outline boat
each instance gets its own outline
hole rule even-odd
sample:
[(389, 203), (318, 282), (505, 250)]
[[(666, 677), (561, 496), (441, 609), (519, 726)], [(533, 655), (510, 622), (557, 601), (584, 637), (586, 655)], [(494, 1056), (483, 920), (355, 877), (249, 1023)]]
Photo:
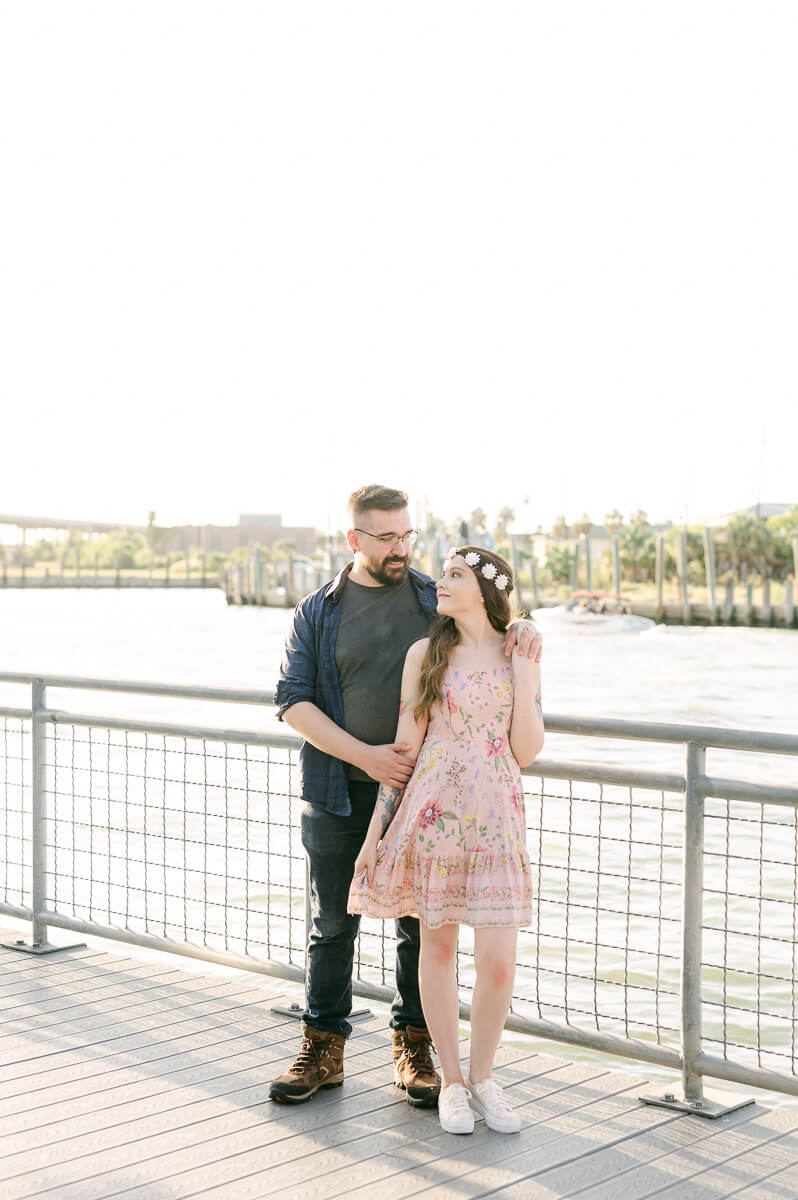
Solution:
[(640, 632), (654, 627), (656, 622), (650, 618), (632, 615), (631, 610), (631, 599), (614, 593), (591, 591), (576, 591), (570, 593), (565, 603), (551, 607), (539, 608), (532, 612), (531, 617), (544, 633), (546, 629), (559, 630), (576, 630), (614, 632)]

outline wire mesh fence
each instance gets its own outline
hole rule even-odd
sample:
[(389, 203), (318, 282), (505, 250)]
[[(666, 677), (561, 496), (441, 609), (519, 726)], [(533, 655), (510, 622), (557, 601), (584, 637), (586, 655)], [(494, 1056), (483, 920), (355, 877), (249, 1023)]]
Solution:
[(798, 1074), (798, 995), (796, 989), (798, 962), (798, 809), (723, 800), (707, 799), (705, 817), (705, 863), (702, 986), (703, 1039), (716, 1053), (767, 1069)]
[(0, 718), (0, 732), (2, 739), (0, 758), (0, 793), (2, 797), (2, 810), (0, 814), (0, 863), (2, 867), (2, 896), (6, 903), (23, 908), (30, 908), (32, 899), (31, 886), (32, 846), (31, 811), (31, 753), (30, 720), (5, 715)]
[(49, 864), (47, 907), (98, 923), (255, 958), (267, 958), (302, 967), (304, 959), (304, 851), (300, 845), (295, 751), (149, 733), (59, 724), (48, 728), (46, 737), (47, 817), (44, 825)]
[[(0, 911), (31, 916), (34, 825), (44, 847), (43, 913), (70, 919), (70, 928), (156, 938), (198, 953), (304, 970), (306, 935), (305, 855), (301, 842), (296, 748), (264, 735), (202, 736), (190, 727), (127, 728), (95, 718), (39, 713), (43, 767), (40, 821), (34, 820), (31, 718), (0, 715), (0, 794), (2, 798)], [(685, 928), (682, 919), (685, 850), (684, 791), (584, 777), (586, 771), (560, 763), (555, 778), (539, 764), (525, 775), (525, 804), (534, 896), (532, 924), (519, 932), (513, 1017), (558, 1027), (564, 1039), (589, 1032), (626, 1043), (628, 1054), (645, 1043), (680, 1053)], [(704, 805), (703, 909), (700, 1002), (704, 1046), (724, 1059), (765, 1069), (786, 1079), (798, 1076), (798, 1003), (794, 981), (798, 962), (798, 808), (795, 803), (720, 799), (707, 795)], [(359, 984), (393, 994), (395, 943), (393, 923), (362, 918), (354, 968)], [(460, 989), (466, 998), (475, 985), (473, 930), (462, 926), (457, 966)]]

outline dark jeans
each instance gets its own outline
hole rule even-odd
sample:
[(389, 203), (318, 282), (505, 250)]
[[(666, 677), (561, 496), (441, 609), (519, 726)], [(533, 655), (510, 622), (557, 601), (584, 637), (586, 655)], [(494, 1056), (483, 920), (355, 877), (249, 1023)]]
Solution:
[[(310, 904), (312, 921), (307, 950), (305, 1022), (316, 1028), (349, 1036), (353, 1028), (347, 1019), (352, 1007), (352, 981), (355, 942), (360, 922), (359, 915), (347, 913), (347, 901), (356, 858), (363, 843), (374, 808), (378, 787), (376, 783), (349, 781), (349, 792), (353, 812), (348, 816), (337, 815), (305, 803), (301, 818), (302, 840), (308, 857), (310, 870)], [(390, 1026), (397, 1029), (410, 1025), (425, 1026), (418, 983), (419, 923), (413, 916), (397, 919), (396, 993), (392, 1003)]]

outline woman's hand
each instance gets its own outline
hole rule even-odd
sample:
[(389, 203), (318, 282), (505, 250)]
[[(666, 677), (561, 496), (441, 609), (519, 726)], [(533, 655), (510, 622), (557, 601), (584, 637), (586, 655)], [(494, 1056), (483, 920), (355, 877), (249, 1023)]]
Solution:
[(367, 840), (363, 845), (355, 861), (353, 877), (356, 879), (365, 871), (367, 884), (370, 885), (375, 870), (377, 855), (377, 845), (371, 843)]

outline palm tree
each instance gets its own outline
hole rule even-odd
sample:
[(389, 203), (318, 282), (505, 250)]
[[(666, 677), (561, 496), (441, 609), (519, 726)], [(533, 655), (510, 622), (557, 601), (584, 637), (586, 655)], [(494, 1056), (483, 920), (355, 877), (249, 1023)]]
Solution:
[(553, 582), (569, 582), (573, 558), (567, 547), (553, 546), (548, 550), (545, 562), (545, 567), (550, 573)]
[(566, 540), (568, 535), (568, 527), (564, 516), (561, 515), (556, 517), (552, 527), (551, 533), (555, 540), (560, 541)]
[(623, 566), (629, 569), (634, 577), (639, 577), (641, 570), (653, 570), (655, 553), (654, 537), (646, 513), (642, 510), (638, 510), (631, 516), (629, 526), (621, 530), (621, 558)]
[(623, 527), (623, 517), (621, 512), (617, 508), (610, 511), (604, 518), (604, 525), (610, 535), (612, 536), (620, 532)]
[(764, 576), (770, 575), (775, 559), (775, 550), (772, 534), (766, 523), (761, 519), (741, 514), (730, 520), (725, 529), (725, 534), (720, 542), (723, 569), (731, 569), (741, 582), (746, 582), (750, 573), (758, 572)]
[(485, 532), (487, 527), (487, 517), (485, 513), (480, 507), (471, 512), (469, 524), (471, 531), (471, 535), (476, 538)]
[(512, 508), (505, 506), (499, 511), (494, 532), (494, 536), (497, 542), (505, 540), (508, 535), (508, 528), (515, 518), (515, 514)]

